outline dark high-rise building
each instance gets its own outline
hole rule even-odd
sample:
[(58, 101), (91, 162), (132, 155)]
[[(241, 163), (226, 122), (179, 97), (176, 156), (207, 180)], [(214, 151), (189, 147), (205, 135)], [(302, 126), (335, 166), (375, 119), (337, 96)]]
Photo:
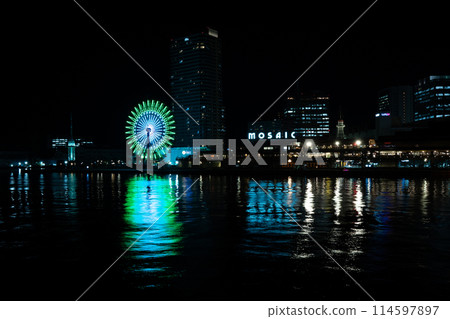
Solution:
[(414, 120), (417, 121), (428, 120), (446, 117), (450, 117), (450, 76), (430, 76), (418, 81), (418, 82), (414, 89)]
[(330, 135), (329, 97), (324, 95), (316, 95), (318, 94), (310, 96), (302, 96), (300, 99), (301, 121), (300, 133), (304, 137), (324, 137)]
[(223, 103), (222, 80), (222, 53), (221, 42), (216, 31), (209, 28), (203, 32), (171, 40), (170, 57), (171, 73), (170, 77), (171, 85), (171, 93), (174, 99), (197, 121), (198, 125), (181, 109), (177, 105), (173, 104), (175, 123), (175, 140), (174, 145), (179, 147), (192, 146), (192, 139), (209, 138), (224, 138), (225, 132), (225, 112)]
[(378, 92), (378, 112), (376, 113), (376, 117), (391, 117), (391, 122), (400, 124), (404, 124), (413, 122), (414, 118), (413, 107), (413, 90), (411, 86), (396, 86), (383, 89)]
[(301, 113), (299, 105), (299, 99), (297, 95), (289, 95), (285, 101), (285, 105), (283, 113), (283, 129), (294, 132), (297, 138), (301, 137), (300, 131), (301, 123)]
[(292, 101), (288, 96), (288, 103), (284, 111), (284, 118), (287, 126), (291, 128), (296, 134), (296, 138), (307, 137), (324, 137), (330, 134), (329, 100), (328, 96), (321, 94), (314, 94), (312, 95), (301, 95), (298, 97), (291, 97)]

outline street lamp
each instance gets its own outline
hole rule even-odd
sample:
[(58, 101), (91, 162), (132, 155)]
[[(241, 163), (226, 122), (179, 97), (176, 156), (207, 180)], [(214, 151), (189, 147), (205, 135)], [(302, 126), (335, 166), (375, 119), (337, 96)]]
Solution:
[(356, 146), (360, 146), (362, 144), (361, 140), (356, 140), (355, 144)]
[(338, 141), (336, 141), (335, 144), (338, 148), (340, 144), (340, 142)]

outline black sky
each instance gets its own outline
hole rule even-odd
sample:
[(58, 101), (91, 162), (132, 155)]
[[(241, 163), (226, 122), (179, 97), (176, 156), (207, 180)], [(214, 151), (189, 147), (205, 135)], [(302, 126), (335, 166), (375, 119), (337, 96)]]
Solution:
[[(4, 50), (9, 53), (4, 66), (12, 71), (4, 73), (8, 83), (7, 95), (12, 94), (11, 105), (4, 106), (0, 149), (43, 149), (47, 140), (53, 137), (67, 136), (69, 113), (73, 113), (75, 135), (93, 140), (99, 145), (118, 147), (123, 146), (124, 126), (128, 113), (133, 106), (145, 99), (159, 99), (169, 104), (170, 99), (72, 1), (61, 1), (54, 4), (37, 4), (10, 10), (11, 21)], [(118, 5), (79, 1), (87, 10), (164, 88), (169, 89), (169, 46), (171, 38), (186, 35), (206, 26), (215, 27), (223, 41), (224, 91), (229, 137), (243, 138), (248, 122), (254, 121), (354, 20), (370, 5), (372, 1), (344, 2), (316, 2), (314, 7), (308, 5), (252, 8), (244, 13), (240, 7), (221, 7), (206, 13), (197, 8), (175, 10), (176, 4), (163, 8), (156, 8), (152, 2), (122, 2)], [(450, 74), (450, 53), (448, 11), (444, 1), (423, 3), (381, 0), (298, 82), (302, 90), (320, 90), (331, 94), (333, 122), (340, 107), (348, 128), (369, 128), (373, 123), (377, 90), (391, 85), (414, 84), (417, 79), (432, 74)], [(218, 11), (225, 12), (226, 24), (217, 19)], [(281, 110), (280, 105), (275, 105), (272, 113)]]

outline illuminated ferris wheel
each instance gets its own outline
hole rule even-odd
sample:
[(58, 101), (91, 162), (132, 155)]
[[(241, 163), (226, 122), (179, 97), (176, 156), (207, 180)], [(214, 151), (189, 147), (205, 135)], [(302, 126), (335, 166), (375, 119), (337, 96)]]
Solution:
[(158, 101), (153, 101), (146, 100), (132, 110), (126, 127), (127, 141), (134, 153), (142, 158), (146, 158), (149, 154), (153, 160), (159, 160), (164, 157), (168, 149), (172, 144), (174, 132), (174, 123), (173, 116), (167, 106)]

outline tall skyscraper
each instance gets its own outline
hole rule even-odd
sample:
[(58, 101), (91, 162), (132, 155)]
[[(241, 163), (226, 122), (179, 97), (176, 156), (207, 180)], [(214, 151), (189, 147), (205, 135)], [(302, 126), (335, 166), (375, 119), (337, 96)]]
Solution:
[(200, 124), (198, 125), (182, 110), (174, 103), (173, 108), (176, 128), (174, 146), (179, 147), (192, 146), (192, 139), (220, 139), (225, 137), (225, 113), (223, 101), (222, 82), (222, 52), (221, 41), (218, 36), (218, 32), (209, 28), (203, 32), (171, 40), (170, 56), (171, 74), (170, 78), (171, 84), (171, 92), (174, 99), (183, 106), (188, 113)]
[(418, 82), (414, 89), (414, 120), (417, 121), (428, 120), (446, 117), (450, 117), (450, 76), (430, 76), (423, 79)]

